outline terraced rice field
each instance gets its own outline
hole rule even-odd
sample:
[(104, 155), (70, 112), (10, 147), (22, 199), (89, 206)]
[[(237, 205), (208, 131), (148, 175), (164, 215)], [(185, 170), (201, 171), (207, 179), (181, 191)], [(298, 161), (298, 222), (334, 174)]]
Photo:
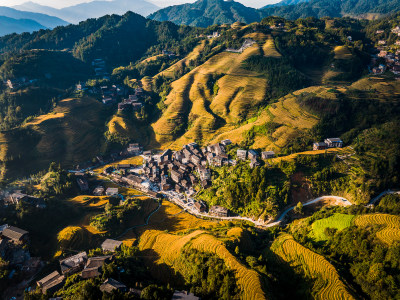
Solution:
[(355, 299), (350, 293), (346, 285), (342, 281), (336, 269), (322, 256), (304, 247), (295, 241), (291, 235), (285, 234), (276, 239), (270, 249), (284, 261), (288, 263), (292, 266), (300, 266), (305, 274), (309, 274), (314, 279), (321, 278), (325, 283), (322, 289), (318, 292), (317, 299)]
[(386, 214), (371, 214), (367, 215), (358, 216), (354, 221), (355, 225), (361, 227), (365, 227), (373, 225), (381, 225), (382, 229), (378, 231), (376, 235), (378, 239), (379, 239), (384, 243), (390, 245), (395, 242), (400, 240), (400, 217), (398, 216)]
[(226, 235), (229, 239), (233, 240), (237, 240), (239, 241), (240, 249), (251, 251), (252, 250), (254, 246), (252, 241), (247, 232), (245, 232), (242, 228), (238, 227), (234, 227), (228, 230)]
[(85, 229), (79, 226), (70, 226), (63, 229), (63, 230), (58, 233), (57, 238), (59, 245), (62, 249), (84, 249), (86, 244), (87, 246), (89, 243), (90, 238), (90, 234), (87, 233)]
[(335, 53), (334, 59), (350, 59), (352, 58), (352, 54), (347, 46), (336, 46), (334, 50), (334, 55)]
[(224, 223), (212, 220), (203, 220), (196, 217), (181, 210), (182, 209), (168, 201), (163, 201), (161, 208), (153, 215), (149, 222), (149, 225), (138, 230), (138, 232), (144, 232), (149, 229), (156, 230), (167, 230), (171, 233), (176, 233), (184, 231), (191, 228), (198, 228), (202, 227), (207, 229)]
[(180, 252), (184, 246), (204, 252), (210, 252), (219, 256), (226, 264), (230, 269), (234, 270), (240, 288), (242, 292), (241, 298), (251, 300), (268, 298), (263, 290), (261, 281), (259, 275), (254, 271), (248, 269), (237, 260), (226, 248), (223, 243), (216, 238), (200, 230), (198, 230), (186, 236), (177, 236), (160, 231), (148, 230), (141, 236), (139, 244), (139, 249), (145, 252), (156, 253), (158, 258), (156, 264), (166, 264), (173, 268), (174, 262), (179, 256)]
[(99, 196), (78, 196), (70, 200), (72, 203), (81, 205), (87, 207), (101, 207), (108, 203), (109, 201), (109, 197), (105, 196), (97, 197)]
[[(254, 107), (263, 101), (266, 95), (267, 83), (265, 78), (257, 77), (258, 74), (245, 70), (241, 66), (242, 62), (252, 55), (260, 53), (260, 48), (255, 45), (240, 54), (224, 52), (212, 57), (205, 63), (179, 79), (172, 83), (172, 90), (165, 102), (167, 108), (162, 117), (152, 125), (156, 135), (156, 139), (162, 144), (167, 144), (172, 141), (172, 133), (177, 127), (188, 125), (188, 129), (184, 136), (174, 143), (178, 147), (190, 140), (208, 141), (221, 127), (228, 123), (233, 123), (254, 113)], [(209, 83), (215, 75), (223, 76), (218, 80), (218, 92), (215, 96)]]
[(191, 61), (193, 61), (197, 59), (203, 50), (206, 45), (208, 44), (208, 40), (203, 40), (198, 46), (194, 48), (192, 52), (190, 53), (184, 58), (165, 70), (158, 74), (153, 78), (155, 78), (159, 76), (163, 76), (167, 78), (169, 78), (173, 77), (176, 71), (180, 71), (183, 67), (185, 65), (189, 65)]
[(272, 36), (268, 36), (268, 38), (263, 47), (264, 56), (279, 58), (281, 57), (281, 55), (277, 50), (273, 39)]
[(312, 224), (313, 236), (315, 240), (319, 241), (326, 240), (327, 238), (324, 232), (326, 228), (334, 228), (338, 230), (339, 231), (350, 226), (351, 226), (354, 216), (345, 214), (343, 214), (337, 213), (327, 218), (321, 219), (316, 221)]
[(257, 148), (272, 150), (279, 153), (281, 148), (286, 146), (289, 140), (297, 135), (301, 131), (308, 129), (315, 125), (318, 121), (317, 117), (306, 112), (298, 104), (295, 96), (285, 96), (276, 103), (268, 107), (253, 121), (238, 127), (229, 127), (227, 126), (222, 129), (223, 133), (216, 135), (211, 142), (216, 142), (227, 138), (231, 139), (233, 143), (239, 143), (244, 139), (243, 134), (247, 131), (251, 130), (253, 126), (262, 126), (269, 122), (274, 122), (280, 125), (272, 135), (272, 138), (264, 134), (256, 134), (252, 147)]

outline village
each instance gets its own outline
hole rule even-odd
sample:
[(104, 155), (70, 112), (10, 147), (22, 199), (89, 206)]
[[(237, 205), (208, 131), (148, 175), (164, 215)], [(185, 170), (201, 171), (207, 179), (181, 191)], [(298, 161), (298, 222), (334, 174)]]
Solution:
[[(227, 150), (234, 146), (229, 138), (217, 143), (202, 148), (196, 143), (185, 144), (179, 152), (167, 149), (160, 153), (154, 153), (150, 150), (146, 151), (137, 143), (130, 144), (125, 151), (121, 152), (125, 157), (143, 156), (143, 165), (124, 164), (116, 162), (106, 165), (101, 174), (96, 174), (93, 170), (93, 166), (85, 170), (71, 170), (75, 175), (77, 184), (84, 195), (90, 193), (96, 196), (122, 197), (122, 206), (124, 197), (120, 195), (118, 187), (106, 187), (100, 186), (90, 187), (87, 177), (89, 173), (101, 177), (106, 177), (118, 186), (136, 189), (155, 199), (162, 198), (174, 203), (190, 213), (198, 217), (216, 218), (222, 220), (247, 220), (257, 223), (257, 221), (236, 215), (224, 207), (216, 205), (209, 207), (202, 201), (197, 201), (195, 197), (198, 190), (209, 188), (212, 184), (212, 167), (235, 166), (240, 161), (247, 161), (251, 168), (261, 165), (277, 155), (272, 151), (265, 151), (260, 153), (253, 149), (237, 149), (233, 158), (227, 154)], [(59, 265), (60, 272), (56, 270), (36, 282), (43, 294), (56, 292), (64, 285), (67, 277), (78, 272), (83, 279), (95, 278), (101, 276), (102, 267), (114, 260), (114, 253), (121, 248), (122, 242), (108, 238), (101, 245), (103, 256), (89, 257), (85, 251), (60, 260)], [(29, 232), (4, 223), (0, 228), (0, 257), (10, 262), (11, 267), (24, 273), (26, 278), (33, 277), (43, 266), (44, 262), (39, 257), (31, 257), (28, 249), (29, 241)], [(23, 202), (41, 209), (46, 207), (44, 201), (38, 198), (25, 194), (20, 191), (15, 191), (3, 198), (5, 205), (16, 205)], [(130, 288), (113, 278), (107, 278), (100, 287), (101, 291), (111, 292), (115, 290), (131, 293), (140, 296), (141, 290)], [(321, 142), (313, 143), (314, 151), (343, 147), (343, 142), (338, 138), (329, 138)], [(183, 299), (200, 299), (185, 291), (175, 291), (174, 297), (183, 297)], [(107, 163), (102, 160), (103, 166)]]
[[(88, 257), (88, 254), (84, 251), (60, 260), (59, 261), (59, 267), (60, 271), (56, 270), (36, 282), (38, 288), (44, 294), (52, 294), (62, 288), (66, 282), (67, 277), (78, 273), (82, 279), (90, 279), (100, 277), (104, 265), (111, 263), (114, 259), (115, 252), (121, 250), (122, 242), (111, 239), (105, 239), (100, 248), (104, 255), (98, 256)], [(20, 270), (25, 278), (32, 278), (44, 267), (45, 263), (39, 257), (31, 257), (28, 249), (29, 243), (29, 232), (22, 229), (5, 224), (0, 226), (0, 257), (8, 261), (13, 269), (9, 276), (11, 279), (16, 269)], [(140, 297), (141, 290), (133, 288), (129, 288), (124, 284), (112, 278), (108, 278), (100, 285), (100, 291), (111, 293), (116, 290), (120, 292), (133, 294)], [(187, 296), (195, 300), (199, 298), (185, 291), (175, 291), (173, 298), (176, 297)], [(125, 271), (121, 268), (120, 272)], [(22, 295), (16, 295), (20, 298)]]
[[(212, 185), (212, 168), (237, 165), (239, 161), (248, 161), (250, 168), (260, 166), (276, 156), (275, 151), (266, 151), (260, 152), (253, 149), (237, 149), (234, 158), (227, 154), (227, 148), (234, 146), (229, 138), (217, 143), (202, 148), (196, 143), (185, 144), (180, 151), (165, 150), (161, 153), (155, 154), (150, 150), (146, 151), (137, 143), (130, 143), (125, 153), (131, 156), (143, 156), (143, 165), (123, 164), (117, 163), (107, 166), (99, 176), (103, 176), (114, 182), (117, 186), (134, 188), (156, 199), (163, 198), (172, 202), (189, 212), (199, 217), (220, 218), (232, 219), (237, 218), (248, 219), (234, 214), (226, 208), (218, 205), (209, 207), (202, 200), (196, 200), (196, 195), (201, 189), (206, 189)], [(93, 195), (98, 196), (105, 195), (119, 197), (119, 187), (110, 187), (98, 186), (89, 188), (87, 173), (81, 171), (73, 172), (77, 178), (77, 182), (82, 192), (92, 191)], [(329, 138), (321, 142), (313, 143), (313, 151), (344, 147), (341, 138)]]
[[(400, 78), (400, 40), (396, 40), (392, 45), (388, 40), (384, 39), (380, 39), (377, 43), (376, 48), (376, 54), (372, 55), (371, 63), (369, 68), (371, 73), (376, 74), (376, 75), (386, 73), (384, 72), (389, 71), (396, 75), (396, 78)], [(391, 29), (391, 33), (396, 35), (400, 38), (400, 26), (396, 26), (395, 28)], [(386, 33), (385, 30), (380, 29), (376, 31), (377, 36), (382, 36)]]

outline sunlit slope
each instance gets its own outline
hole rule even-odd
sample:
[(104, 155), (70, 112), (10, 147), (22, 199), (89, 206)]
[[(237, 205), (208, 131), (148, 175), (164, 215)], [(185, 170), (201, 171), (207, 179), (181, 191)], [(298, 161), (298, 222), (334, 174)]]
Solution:
[(186, 56), (165, 70), (156, 75), (155, 77), (159, 76), (163, 76), (167, 78), (174, 78), (175, 73), (182, 70), (183, 66), (188, 65), (190, 65), (190, 63), (198, 58), (206, 45), (210, 42), (206, 40), (203, 40), (199, 45), (194, 48), (192, 52), (191, 52)]
[(2, 147), (1, 156), (1, 161), (5, 162), (6, 170), (2, 175), (11, 178), (18, 175), (21, 176), (21, 171), (28, 175), (39, 171), (46, 168), (52, 161), (61, 162), (67, 166), (71, 166), (92, 159), (94, 155), (100, 152), (104, 138), (104, 123), (106, 119), (106, 114), (101, 103), (91, 98), (83, 98), (81, 99), (67, 99), (60, 101), (51, 113), (40, 116), (25, 124), (22, 128), (8, 131), (2, 134), (1, 142), (7, 146)]
[(400, 217), (398, 216), (386, 214), (371, 214), (367, 215), (358, 216), (354, 221), (355, 225), (361, 227), (373, 226), (380, 225), (381, 229), (376, 233), (376, 237), (384, 243), (390, 245), (396, 242), (400, 241)]
[(245, 119), (254, 114), (258, 105), (265, 100), (267, 85), (267, 80), (258, 76), (259, 74), (243, 69), (242, 64), (249, 56), (262, 54), (259, 45), (254, 45), (240, 54), (224, 52), (214, 56), (205, 63), (172, 83), (172, 90), (165, 102), (167, 108), (160, 119), (153, 126), (157, 140), (163, 144), (170, 142), (177, 136), (184, 133), (176, 142), (177, 146), (189, 140), (207, 141), (220, 129), (226, 125), (236, 123)]
[(276, 239), (270, 249), (285, 262), (289, 263), (293, 267), (297, 266), (306, 276), (310, 276), (313, 280), (321, 280), (323, 283), (323, 287), (317, 295), (317, 299), (354, 299), (352, 295), (349, 293), (348, 288), (341, 279), (336, 269), (322, 256), (304, 247), (295, 241), (292, 236), (285, 234)]
[(226, 248), (223, 243), (211, 235), (199, 230), (195, 231), (190, 234), (183, 236), (172, 235), (161, 231), (148, 230), (140, 237), (139, 248), (144, 253), (148, 253), (155, 258), (154, 263), (161, 266), (165, 264), (174, 269), (174, 263), (178, 258), (184, 246), (204, 252), (211, 252), (223, 259), (226, 265), (235, 272), (238, 284), (242, 292), (241, 299), (266, 299), (267, 297), (263, 290), (260, 276), (254, 271), (248, 269), (235, 258)]
[(272, 150), (279, 152), (282, 148), (286, 146), (289, 140), (295, 137), (300, 133), (311, 128), (316, 125), (319, 119), (315, 116), (305, 111), (298, 103), (296, 95), (292, 94), (282, 98), (276, 103), (269, 106), (260, 113), (257, 117), (252, 119), (246, 124), (239, 126), (232, 125), (217, 133), (212, 140), (212, 142), (216, 142), (228, 138), (234, 142), (239, 143), (244, 140), (245, 133), (255, 128), (261, 128), (267, 126), (272, 123), (276, 124), (273, 133), (269, 135), (262, 132), (255, 133), (254, 142), (251, 147)]

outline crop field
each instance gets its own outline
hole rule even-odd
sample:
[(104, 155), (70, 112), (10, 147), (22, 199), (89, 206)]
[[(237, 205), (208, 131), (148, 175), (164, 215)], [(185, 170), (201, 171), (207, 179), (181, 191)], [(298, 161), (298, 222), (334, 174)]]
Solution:
[(135, 156), (133, 157), (132, 157), (115, 162), (108, 164), (98, 168), (94, 169), (94, 171), (99, 173), (103, 172), (103, 170), (111, 166), (114, 166), (118, 164), (127, 164), (138, 165), (142, 165), (143, 163), (143, 157), (139, 156)]
[(307, 274), (314, 280), (319, 278), (324, 281), (324, 285), (318, 293), (317, 299), (354, 299), (354, 297), (350, 294), (346, 285), (342, 281), (336, 269), (322, 256), (304, 247), (295, 241), (292, 236), (285, 234), (277, 238), (271, 246), (271, 250), (282, 259), (293, 267), (297, 266), (301, 268), (303, 273)]
[[(186, 121), (189, 127), (185, 135), (175, 143), (177, 147), (189, 140), (198, 140), (207, 141), (222, 127), (227, 123), (236, 123), (238, 119), (253, 113), (253, 107), (264, 100), (267, 86), (266, 79), (257, 77), (255, 73), (245, 70), (241, 66), (242, 62), (252, 55), (261, 53), (259, 47), (254, 46), (240, 54), (224, 52), (211, 57), (207, 62), (193, 70), (181, 78), (172, 83), (172, 90), (165, 102), (167, 108), (162, 117), (152, 126), (156, 134), (156, 139), (162, 144), (166, 144), (172, 140), (171, 134), (177, 126), (185, 126)], [(216, 95), (209, 83), (215, 73), (221, 77), (218, 81), (218, 91)]]
[(227, 231), (226, 235), (229, 239), (234, 240), (238, 240), (241, 249), (244, 250), (244, 249), (250, 251), (254, 249), (254, 245), (250, 237), (247, 232), (245, 232), (242, 228), (238, 227), (233, 227)]
[(174, 267), (174, 262), (179, 256), (180, 252), (186, 244), (190, 248), (205, 252), (210, 252), (218, 255), (226, 264), (230, 269), (234, 270), (239, 286), (243, 292), (242, 299), (266, 299), (266, 295), (263, 290), (261, 281), (259, 275), (254, 271), (248, 269), (237, 260), (225, 247), (223, 243), (216, 238), (200, 230), (195, 231), (185, 236), (177, 236), (160, 231), (148, 230), (140, 237), (139, 248), (143, 253), (151, 253), (156, 254), (157, 260), (154, 262), (159, 265), (166, 264), (171, 267)]
[(273, 40), (272, 36), (268, 36), (268, 38), (264, 45), (263, 44), (263, 49), (264, 55), (270, 57), (274, 57), (278, 58), (282, 56), (281, 55), (277, 50), (275, 46), (274, 40)]
[(101, 197), (95, 196), (78, 196), (69, 200), (71, 203), (81, 205), (85, 207), (102, 207), (108, 203), (109, 201), (109, 197), (105, 196), (99, 196)]
[(63, 229), (63, 230), (59, 232), (57, 238), (60, 248), (66, 250), (73, 249), (71, 250), (79, 249), (83, 249), (87, 248), (90, 244), (90, 242), (91, 234), (84, 229), (84, 228), (77, 226), (70, 226)]
[(350, 51), (347, 46), (337, 46), (336, 48), (335, 46), (334, 52), (335, 56), (334, 59), (351, 59), (352, 57), (352, 55)]
[(318, 241), (325, 240), (327, 238), (324, 232), (325, 228), (334, 228), (338, 230), (339, 231), (351, 226), (354, 216), (345, 214), (344, 214), (337, 213), (327, 218), (322, 219), (315, 221), (312, 225), (313, 235), (314, 239)]
[(371, 214), (367, 215), (362, 215), (355, 218), (354, 222), (356, 226), (363, 227), (371, 226), (376, 225), (381, 225), (382, 229), (379, 230), (376, 235), (379, 240), (386, 244), (390, 245), (395, 242), (400, 240), (400, 217), (398, 216), (386, 214)]
[(145, 227), (141, 228), (137, 230), (140, 234), (150, 229), (153, 230), (168, 230), (168, 232), (173, 233), (183, 232), (189, 229), (198, 228), (205, 228), (207, 229), (224, 223), (213, 220), (203, 220), (183, 211), (183, 210), (174, 204), (167, 201), (163, 201), (162, 205), (158, 211), (153, 215), (149, 221), (149, 225)]
[(107, 126), (108, 127), (108, 131), (112, 134), (116, 134), (124, 136), (129, 136), (133, 129), (131, 127), (129, 123), (128, 125), (126, 121), (123, 117), (116, 115), (114, 115), (110, 121)]
[(180, 70), (182, 69), (184, 65), (189, 65), (190, 62), (196, 60), (199, 56), (208, 42), (207, 40), (203, 40), (198, 46), (194, 48), (192, 52), (190, 53), (184, 58), (180, 60), (176, 63), (172, 65), (172, 66), (161, 72), (154, 77), (155, 78), (159, 76), (163, 76), (167, 78), (170, 78), (174, 76), (175, 72)]
[(211, 142), (216, 142), (226, 138), (230, 139), (235, 143), (239, 143), (244, 139), (243, 134), (252, 129), (253, 126), (262, 127), (271, 121), (280, 125), (273, 133), (271, 136), (261, 133), (256, 132), (253, 147), (258, 148), (272, 150), (279, 153), (281, 148), (286, 146), (287, 142), (301, 131), (310, 128), (315, 125), (318, 121), (317, 117), (304, 111), (297, 102), (295, 96), (288, 96), (283, 98), (274, 104), (269, 106), (253, 121), (238, 127), (223, 128), (224, 133), (216, 135)]
[(375, 94), (378, 99), (390, 98), (395, 99), (392, 97), (400, 95), (400, 86), (396, 80), (390, 81), (377, 77), (368, 77), (359, 80), (351, 85), (348, 89), (353, 89), (367, 91), (371, 91)]

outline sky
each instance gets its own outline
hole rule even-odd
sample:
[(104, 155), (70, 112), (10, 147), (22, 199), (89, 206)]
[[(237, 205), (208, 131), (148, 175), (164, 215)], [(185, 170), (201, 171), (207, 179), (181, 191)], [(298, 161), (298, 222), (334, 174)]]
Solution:
[[(35, 0), (31, 1), (39, 4), (59, 8), (70, 6), (85, 2), (89, 2), (92, 0)], [(247, 6), (258, 8), (262, 7), (268, 4), (279, 2), (279, 0), (235, 0)], [(193, 2), (196, 0), (146, 0), (153, 3), (161, 7), (191, 2)], [(0, 0), (0, 6), (12, 6), (21, 4), (31, 0)]]

